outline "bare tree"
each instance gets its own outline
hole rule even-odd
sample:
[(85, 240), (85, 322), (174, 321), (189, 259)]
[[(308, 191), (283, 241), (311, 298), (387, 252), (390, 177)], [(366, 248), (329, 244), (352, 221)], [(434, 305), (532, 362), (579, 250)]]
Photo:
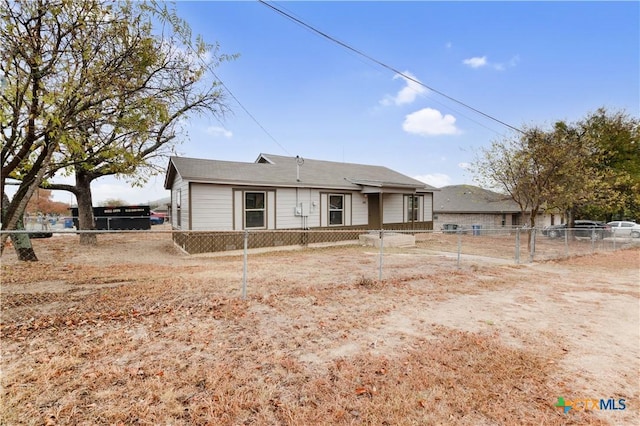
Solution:
[(583, 153), (580, 147), (580, 138), (572, 131), (558, 124), (552, 131), (545, 131), (537, 128), (526, 129), (522, 134), (513, 135), (509, 138), (493, 142), (490, 148), (481, 151), (481, 157), (474, 163), (479, 182), (484, 186), (502, 189), (518, 204), (523, 215), (529, 218), (529, 234), (528, 247), (531, 248), (531, 231), (535, 228), (537, 215), (555, 201), (569, 197), (571, 189), (575, 187), (583, 163), (580, 158)]

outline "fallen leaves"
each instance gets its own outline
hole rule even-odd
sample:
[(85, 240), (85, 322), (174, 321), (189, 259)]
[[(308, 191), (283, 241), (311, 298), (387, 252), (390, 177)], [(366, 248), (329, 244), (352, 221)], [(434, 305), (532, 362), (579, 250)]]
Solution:
[(363, 387), (365, 386), (360, 386), (355, 389), (355, 394), (358, 396), (367, 396), (372, 397), (378, 393), (376, 386), (371, 386)]
[[(10, 273), (15, 282), (8, 285), (13, 293), (3, 293), (1, 333), (3, 348), (3, 404), (11, 408), (0, 413), (0, 424), (19, 424), (24, 418), (38, 424), (273, 424), (453, 424), (518, 424), (525, 418), (532, 424), (558, 424), (567, 419), (550, 406), (549, 396), (575, 393), (573, 380), (548, 360), (565, 354), (567, 342), (510, 346), (502, 343), (500, 334), (475, 333), (443, 327), (435, 315), (424, 322), (403, 321), (408, 317), (393, 316), (409, 305), (435, 307), (437, 298), (475, 281), (473, 272), (444, 272), (436, 265), (421, 271), (405, 257), (408, 266), (392, 270), (398, 275), (369, 292), (352, 284), (370, 264), (353, 261), (358, 249), (335, 249), (311, 252), (266, 254), (251, 258), (249, 288), (249, 301), (239, 299), (239, 275), (227, 271), (239, 266), (237, 259), (192, 259), (185, 262), (201, 262), (201, 266), (142, 265), (117, 261), (122, 246), (113, 244), (111, 257), (100, 265), (80, 265), (64, 260), (49, 270), (34, 271), (20, 265)], [(64, 292), (20, 292), (20, 287), (37, 277), (84, 284)], [(577, 415), (575, 423), (605, 424), (597, 418)], [(502, 275), (504, 268), (483, 268), (484, 275)], [(401, 332), (411, 326), (416, 334)], [(190, 274), (205, 270), (198, 278)], [(117, 284), (128, 277), (128, 284)]]

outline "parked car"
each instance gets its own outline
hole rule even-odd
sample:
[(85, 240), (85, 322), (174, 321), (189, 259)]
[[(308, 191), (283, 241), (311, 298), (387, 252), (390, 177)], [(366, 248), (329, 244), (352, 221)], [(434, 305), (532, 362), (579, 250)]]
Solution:
[(550, 238), (555, 238), (564, 237), (566, 228), (568, 226), (565, 224), (562, 224), (558, 225), (553, 225), (544, 227), (542, 231), (542, 234), (549, 237)]
[(594, 237), (598, 239), (602, 239), (611, 236), (611, 230), (610, 226), (605, 223), (600, 221), (582, 220), (575, 220), (575, 228), (574, 232), (576, 237), (581, 237), (590, 238)]
[(611, 230), (614, 236), (640, 238), (640, 224), (630, 221), (614, 221), (607, 223), (611, 228)]
[(167, 216), (161, 213), (158, 213), (154, 211), (150, 211), (150, 219), (151, 225), (159, 225), (164, 223)]
[[(597, 239), (602, 239), (611, 236), (611, 228), (608, 224), (599, 221), (585, 220), (575, 220), (575, 226), (572, 230), (575, 237), (582, 238), (590, 238), (594, 237)], [(561, 225), (557, 225), (545, 227), (542, 232), (542, 233), (550, 238), (564, 238), (567, 228), (567, 224), (563, 224)]]

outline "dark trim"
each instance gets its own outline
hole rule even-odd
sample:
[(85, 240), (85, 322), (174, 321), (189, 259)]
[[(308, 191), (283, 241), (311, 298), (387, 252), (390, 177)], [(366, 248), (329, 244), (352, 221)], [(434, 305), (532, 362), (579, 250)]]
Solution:
[[(243, 205), (242, 212), (243, 216), (242, 219), (243, 230), (251, 229), (256, 230), (268, 230), (268, 220), (269, 214), (268, 201), (269, 191), (263, 190), (242, 190), (242, 201)], [(254, 227), (248, 228), (246, 225), (246, 215), (247, 211), (246, 204), (246, 194), (248, 193), (258, 194), (259, 193), (264, 195), (264, 206), (262, 210), (264, 211), (263, 222), (263, 227)]]
[[(269, 226), (269, 218), (272, 210), (269, 207), (269, 199), (270, 193), (273, 193), (273, 215), (274, 229), (277, 229), (277, 187), (264, 188), (251, 186), (253, 187), (231, 187), (232, 197), (232, 230), (272, 230)], [(265, 228), (246, 228), (245, 203), (245, 194), (248, 192), (265, 193)], [(242, 217), (241, 222), (241, 229), (237, 229), (235, 221), (236, 215), (236, 192), (241, 192), (241, 197), (242, 209), (241, 213)]]
[[(354, 192), (352, 191), (340, 192), (342, 191), (319, 191), (320, 204), (320, 224), (322, 224), (323, 213), (325, 213), (327, 218), (327, 229), (341, 229), (341, 227), (346, 227), (352, 225), (345, 225), (346, 221), (346, 212), (344, 198), (347, 194), (351, 196), (351, 208), (350, 212), (349, 223), (353, 223), (353, 204)], [(330, 225), (330, 221), (329, 206), (330, 206), (329, 197), (331, 195), (343, 195), (343, 225)], [(326, 206), (322, 207), (322, 197), (323, 193), (327, 195), (327, 199)]]

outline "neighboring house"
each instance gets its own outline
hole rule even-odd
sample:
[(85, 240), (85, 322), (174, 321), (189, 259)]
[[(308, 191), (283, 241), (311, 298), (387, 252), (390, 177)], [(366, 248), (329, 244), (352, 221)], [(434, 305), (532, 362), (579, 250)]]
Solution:
[[(481, 229), (499, 229), (525, 226), (529, 224), (529, 215), (522, 215), (519, 205), (507, 195), (470, 185), (452, 185), (441, 188), (434, 193), (434, 229), (442, 229), (447, 224), (458, 224), (467, 229), (471, 229), (473, 225), (480, 225)], [(541, 213), (536, 218), (536, 229), (554, 223), (554, 215)]]
[(254, 163), (171, 157), (166, 171), (165, 188), (171, 190), (171, 224), (174, 229), (214, 231), (320, 229), (433, 229), (433, 187), (385, 167), (325, 161), (265, 154), (260, 154)]
[(445, 224), (457, 224), (469, 229), (474, 225), (480, 225), (482, 229), (496, 229), (523, 225), (519, 206), (509, 196), (470, 185), (453, 185), (440, 188), (440, 191), (434, 192), (434, 229), (442, 229)]

